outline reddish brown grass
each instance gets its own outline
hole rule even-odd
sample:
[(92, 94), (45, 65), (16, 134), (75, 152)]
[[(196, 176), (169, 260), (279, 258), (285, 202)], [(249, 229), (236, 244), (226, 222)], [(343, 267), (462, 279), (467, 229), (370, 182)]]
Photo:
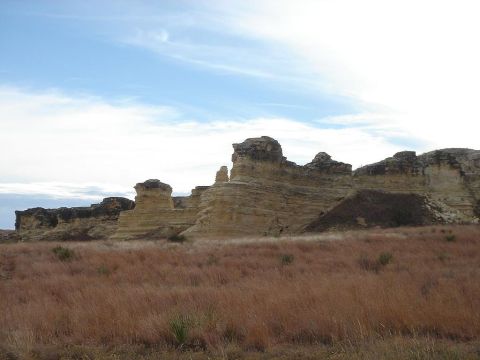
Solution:
[[(340, 341), (358, 341), (395, 336), (423, 336), (460, 341), (480, 340), (480, 226), (396, 230), (400, 237), (385, 231), (356, 233), (340, 241), (290, 241), (221, 245), (217, 243), (199, 245), (185, 244), (165, 246), (161, 242), (134, 248), (88, 244), (62, 243), (8, 244), (0, 246), (0, 345), (17, 348), (41, 344), (54, 345), (96, 345), (143, 344), (168, 347), (213, 348), (233, 342), (244, 349), (260, 350), (279, 345), (331, 344)], [(181, 345), (171, 326), (180, 318), (185, 319), (187, 340)], [(75, 249), (73, 258), (62, 262), (51, 250), (58, 245)], [(386, 264), (379, 264), (379, 255), (387, 252), (394, 257)], [(447, 241), (446, 236), (455, 234), (455, 241)]]

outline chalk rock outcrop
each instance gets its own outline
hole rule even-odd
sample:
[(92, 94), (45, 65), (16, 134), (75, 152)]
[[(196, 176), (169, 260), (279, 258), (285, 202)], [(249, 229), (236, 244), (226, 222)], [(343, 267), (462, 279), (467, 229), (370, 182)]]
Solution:
[(132, 209), (135, 205), (133, 201), (125, 198), (115, 197), (106, 198), (99, 204), (93, 204), (89, 207), (79, 207), (54, 209), (34, 208), (23, 211), (16, 211), (16, 221), (15, 225), (16, 231), (22, 240), (26, 241), (35, 240), (83, 240), (104, 239), (109, 237), (116, 232), (119, 214), (123, 211)]
[(198, 208), (199, 200), (201, 193), (209, 187), (198, 187), (193, 190), (191, 196), (187, 197), (171, 197), (172, 191), (171, 186), (156, 179), (152, 179), (144, 182), (136, 184), (135, 189), (137, 194), (135, 198), (136, 207), (130, 211), (123, 212), (120, 216), (118, 224), (118, 230), (112, 238), (118, 240), (126, 240), (142, 238), (165, 238), (179, 233), (185, 230), (194, 224)]
[(467, 216), (472, 217), (476, 215), (476, 207), (480, 198), (480, 151), (468, 149), (457, 149), (453, 148), (433, 151), (418, 156), (413, 152), (401, 152), (380, 162), (357, 169), (354, 173), (353, 184), (355, 189), (376, 189), (393, 192), (414, 193), (428, 195), (433, 199), (444, 203), (448, 206), (458, 210)]
[(222, 166), (216, 174), (215, 181), (215, 183), (229, 182), (228, 170), (227, 166)]
[(157, 180), (148, 180), (135, 186), (136, 204), (126, 199), (108, 200), (88, 208), (58, 209), (54, 210), (37, 208), (17, 213), (17, 231), (23, 239), (87, 239), (111, 237), (120, 240), (147, 238), (164, 238), (181, 233), (190, 237), (214, 237), (277, 235), (353, 227), (412, 225), (435, 223), (477, 222), (480, 215), (480, 151), (468, 149), (442, 149), (419, 155), (411, 151), (403, 151), (379, 162), (352, 171), (351, 165), (333, 160), (330, 155), (320, 151), (307, 165), (301, 166), (287, 160), (278, 141), (267, 136), (257, 137), (233, 145), (232, 168), (229, 176), (227, 167), (223, 165), (216, 174), (213, 186), (197, 186), (189, 196), (172, 197), (172, 187)]
[(299, 166), (284, 157), (280, 144), (269, 136), (248, 139), (241, 143), (233, 145), (234, 151), (232, 156), (233, 166), (229, 182), (216, 183), (202, 194), (198, 213), (195, 224), (183, 233), (188, 236), (209, 236), (218, 237), (236, 235), (276, 235), (299, 232), (307, 224), (314, 220), (321, 211), (325, 211), (351, 192), (351, 165), (334, 161), (325, 153), (320, 154), (307, 166)]

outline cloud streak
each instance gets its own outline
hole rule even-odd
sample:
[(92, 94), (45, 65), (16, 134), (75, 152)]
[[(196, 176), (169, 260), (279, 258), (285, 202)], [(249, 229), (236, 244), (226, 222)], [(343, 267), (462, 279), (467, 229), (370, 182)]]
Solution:
[(335, 158), (357, 166), (389, 155), (402, 148), (388, 143), (383, 137), (360, 128), (323, 128), (284, 118), (273, 117), (240, 119), (223, 118), (208, 122), (201, 122), (184, 117), (179, 109), (141, 104), (130, 101), (120, 102), (111, 102), (91, 96), (71, 96), (55, 91), (36, 92), (9, 87), (0, 87), (0, 113), (4, 114), (0, 126), (0, 152), (9, 155), (0, 157), (1, 180), (0, 193), (39, 193), (53, 196), (90, 197), (93, 186), (96, 190), (95, 196), (100, 193), (125, 193), (136, 183), (151, 178), (158, 178), (172, 185), (175, 192), (188, 193), (195, 185), (210, 185), (213, 181), (216, 170), (222, 165), (230, 165), (231, 143), (242, 141), (246, 138), (268, 135), (280, 140), (287, 158), (302, 164), (310, 161), (318, 151), (328, 151)]
[[(288, 54), (292, 54), (309, 69), (310, 75), (325, 91), (350, 97), (360, 108), (372, 115), (368, 121), (372, 127), (393, 128), (409, 137), (415, 137), (424, 144), (424, 148), (457, 147), (478, 147), (477, 132), (480, 128), (480, 108), (478, 104), (478, 89), (480, 85), (480, 48), (476, 44), (480, 26), (476, 16), (480, 10), (480, 3), (472, 0), (421, 1), (349, 0), (324, 1), (308, 0), (293, 2), (286, 0), (274, 0), (252, 1), (247, 0), (232, 6), (216, 7), (214, 11), (221, 12), (222, 25), (233, 33), (282, 46)], [(356, 126), (355, 121), (350, 121), (350, 126)]]

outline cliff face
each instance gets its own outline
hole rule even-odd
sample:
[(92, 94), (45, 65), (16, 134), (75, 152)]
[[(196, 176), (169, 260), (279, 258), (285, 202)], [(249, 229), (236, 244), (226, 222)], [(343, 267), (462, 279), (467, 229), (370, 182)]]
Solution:
[(422, 194), (429, 196), (433, 199), (460, 211), (467, 217), (478, 216), (478, 206), (480, 199), (480, 151), (468, 149), (441, 149), (416, 156), (415, 152), (402, 152), (375, 164), (365, 166), (355, 171), (353, 175), (353, 184), (355, 189), (378, 189), (387, 191)]
[(100, 204), (94, 204), (89, 207), (82, 207), (51, 209), (34, 208), (23, 211), (16, 211), (16, 220), (15, 227), (17, 232), (21, 239), (25, 241), (34, 240), (80, 240), (105, 239), (116, 233), (118, 216), (122, 211), (131, 209), (135, 206), (134, 202), (125, 198), (112, 197), (104, 199)]
[(198, 211), (198, 206), (200, 199), (200, 195), (209, 187), (198, 187), (193, 190), (191, 196), (187, 197), (171, 197), (172, 188), (168, 185), (156, 179), (152, 179), (142, 183), (136, 184), (135, 189), (137, 193), (135, 199), (136, 207), (132, 210), (123, 212), (120, 216), (118, 224), (118, 230), (112, 238), (118, 240), (124, 240), (135, 239), (140, 237), (159, 238), (163, 238), (178, 234), (193, 225)]
[(318, 154), (312, 162), (304, 166), (299, 166), (284, 157), (280, 145), (275, 139), (265, 137), (248, 139), (240, 144), (233, 144), (234, 152), (232, 156), (233, 167), (229, 181), (217, 182), (202, 195), (197, 218), (194, 226), (185, 231), (185, 235), (205, 235), (217, 237), (232, 235), (275, 235), (299, 232), (303, 226), (313, 220), (319, 212), (324, 211), (343, 198), (351, 191), (351, 165), (334, 161), (325, 153)]
[(214, 185), (195, 187), (190, 196), (172, 197), (172, 187), (157, 180), (148, 180), (135, 186), (136, 194), (135, 203), (125, 199), (107, 200), (89, 208), (80, 208), (51, 210), (38, 208), (17, 213), (17, 230), (23, 239), (104, 238), (110, 236), (114, 239), (163, 238), (180, 233), (190, 236), (204, 236), (215, 237), (253, 235), (275, 235), (342, 228), (342, 223), (364, 226), (391, 226), (397, 220), (406, 220), (401, 225), (454, 222), (476, 222), (480, 214), (480, 151), (468, 149), (442, 149), (417, 156), (415, 152), (404, 151), (384, 160), (352, 171), (351, 165), (336, 161), (324, 152), (318, 153), (311, 162), (301, 166), (287, 160), (279, 143), (270, 137), (262, 136), (233, 145), (232, 168), (229, 176), (227, 167), (223, 165), (216, 174)]
[(20, 240), (20, 238), (17, 232), (12, 230), (0, 230), (0, 244), (2, 243), (11, 242), (15, 242)]
[(463, 221), (468, 222), (469, 217), (454, 209), (425, 195), (413, 193), (388, 192), (377, 190), (358, 190), (325, 213), (320, 214), (318, 218), (306, 227), (306, 232), (320, 232), (330, 230), (337, 230), (358, 229), (377, 226), (382, 227), (394, 227), (407, 225), (412, 226), (442, 224)]

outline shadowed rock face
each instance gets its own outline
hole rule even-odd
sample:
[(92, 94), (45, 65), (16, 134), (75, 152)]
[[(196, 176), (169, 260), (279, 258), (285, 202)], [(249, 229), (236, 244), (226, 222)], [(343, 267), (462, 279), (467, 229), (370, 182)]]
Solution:
[(383, 160), (379, 162), (362, 167), (354, 171), (354, 175), (394, 175), (398, 174), (413, 175), (425, 175), (425, 171), (428, 167), (435, 166), (443, 166), (461, 170), (464, 166), (470, 168), (474, 167), (478, 168), (480, 163), (475, 164), (475, 160), (479, 155), (479, 151), (468, 149), (463, 149), (453, 148), (451, 149), (443, 149), (430, 152), (417, 156), (414, 151), (405, 151), (397, 153), (392, 157)]
[(158, 189), (167, 193), (171, 193), (173, 188), (169, 185), (164, 183), (157, 179), (149, 179), (142, 183), (137, 183), (135, 187), (136, 191), (142, 191), (154, 189)]
[(313, 170), (319, 170), (325, 173), (347, 174), (351, 174), (352, 170), (352, 165), (332, 160), (330, 155), (324, 152), (319, 152), (312, 161), (304, 166), (305, 168)]
[(58, 220), (57, 216), (58, 210), (56, 209), (45, 209), (40, 207), (28, 209), (24, 211), (15, 211), (16, 217), (15, 228), (17, 231), (46, 228), (47, 229), (53, 228), (58, 225)]
[(454, 222), (460, 221), (464, 217), (458, 211), (436, 202), (424, 195), (409, 193), (395, 193), (373, 190), (360, 190), (353, 195), (345, 199), (327, 212), (321, 215), (306, 227), (307, 232), (318, 232), (330, 230), (340, 230), (364, 228), (377, 226), (382, 227), (415, 226)]
[(17, 232), (12, 230), (0, 230), (0, 244), (2, 243), (15, 242), (20, 240), (20, 238)]
[(232, 162), (236, 162), (240, 158), (248, 158), (254, 161), (267, 161), (275, 163), (283, 163), (286, 159), (282, 153), (282, 149), (277, 140), (267, 136), (263, 136), (259, 138), (250, 138), (239, 144), (233, 144), (234, 152), (232, 156)]
[(354, 171), (353, 182), (353, 188), (357, 190), (366, 189), (374, 189), (395, 192), (406, 192), (429, 195), (432, 199), (460, 211), (467, 216), (475, 216), (475, 206), (480, 197), (480, 150), (452, 148), (432, 151), (418, 156), (413, 152), (400, 152), (391, 157), (374, 164), (368, 165)]
[(117, 197), (110, 197), (105, 199), (99, 204), (94, 204), (89, 207), (79, 207), (54, 209), (34, 208), (23, 211), (16, 211), (16, 221), (15, 226), (17, 231), (24, 240), (61, 240), (74, 238), (79, 240), (100, 239), (110, 237), (116, 230), (117, 221), (119, 214), (123, 211), (133, 209), (136, 203), (128, 199)]
[(411, 151), (404, 151), (397, 153), (392, 157), (373, 164), (368, 165), (358, 169), (353, 173), (356, 175), (392, 175), (397, 174), (414, 175), (423, 174), (423, 164), (418, 159), (415, 152)]

